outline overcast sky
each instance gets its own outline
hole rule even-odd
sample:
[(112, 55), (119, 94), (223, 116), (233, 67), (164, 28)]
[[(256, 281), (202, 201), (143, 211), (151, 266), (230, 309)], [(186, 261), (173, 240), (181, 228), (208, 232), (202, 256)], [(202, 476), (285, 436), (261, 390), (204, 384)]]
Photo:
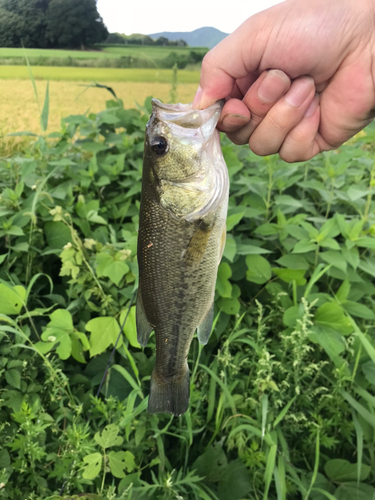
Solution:
[(133, 0), (132, 2), (124, 0), (97, 0), (98, 9), (109, 31), (128, 34), (137, 33), (148, 34), (165, 31), (189, 31), (206, 26), (211, 26), (227, 33), (234, 31), (243, 21), (253, 14), (281, 2), (283, 0), (230, 0), (224, 4), (224, 9), (221, 2), (215, 8), (213, 0), (190, 0), (182, 2), (175, 0)]

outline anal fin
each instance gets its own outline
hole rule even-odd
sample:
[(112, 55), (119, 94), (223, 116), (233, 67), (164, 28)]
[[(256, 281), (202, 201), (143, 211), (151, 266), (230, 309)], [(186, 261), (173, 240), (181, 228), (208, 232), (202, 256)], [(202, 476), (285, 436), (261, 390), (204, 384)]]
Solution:
[(212, 303), (212, 304), (203, 320), (199, 326), (198, 327), (197, 332), (199, 343), (203, 345), (206, 345), (208, 341), (212, 328), (213, 321), (214, 315), (214, 303)]
[(138, 289), (136, 308), (136, 319), (137, 339), (139, 343), (142, 347), (145, 347), (148, 341), (150, 335), (153, 329), (153, 328), (149, 323), (146, 316), (143, 304), (142, 295), (140, 285)]

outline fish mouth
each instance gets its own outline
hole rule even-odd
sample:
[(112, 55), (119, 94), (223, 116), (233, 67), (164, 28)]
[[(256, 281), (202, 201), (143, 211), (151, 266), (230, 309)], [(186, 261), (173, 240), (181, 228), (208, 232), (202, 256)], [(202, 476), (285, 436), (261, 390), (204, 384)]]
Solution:
[(176, 104), (166, 104), (157, 99), (152, 99), (152, 105), (153, 113), (159, 120), (175, 124), (186, 129), (196, 129), (200, 128), (207, 129), (206, 131), (207, 135), (210, 135), (216, 126), (222, 109), (224, 104), (224, 100), (218, 101), (208, 108), (201, 110), (193, 109), (193, 103), (185, 104), (178, 103)]

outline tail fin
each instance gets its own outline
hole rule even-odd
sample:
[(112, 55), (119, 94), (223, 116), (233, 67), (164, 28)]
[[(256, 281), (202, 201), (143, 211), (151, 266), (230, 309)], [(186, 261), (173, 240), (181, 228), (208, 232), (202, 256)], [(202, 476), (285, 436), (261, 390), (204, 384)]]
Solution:
[(150, 414), (159, 413), (170, 413), (176, 416), (180, 416), (187, 411), (189, 404), (189, 372), (187, 367), (185, 374), (182, 377), (178, 377), (162, 380), (153, 373), (152, 374), (149, 400), (148, 405), (148, 410)]

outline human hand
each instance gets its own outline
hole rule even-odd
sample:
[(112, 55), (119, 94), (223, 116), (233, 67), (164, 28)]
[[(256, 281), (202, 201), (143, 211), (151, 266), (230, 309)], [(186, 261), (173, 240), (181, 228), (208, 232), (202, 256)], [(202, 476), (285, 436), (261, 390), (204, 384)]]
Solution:
[(202, 64), (200, 87), (194, 100), (194, 106), (200, 109), (207, 107), (223, 97), (227, 99), (222, 111), (218, 128), (227, 134), (230, 139), (237, 144), (249, 143), (250, 148), (258, 155), (267, 155), (279, 152), (282, 159), (289, 162), (307, 160), (324, 150), (335, 149), (371, 122), (375, 106), (374, 63), (375, 41), (374, 37), (375, 17), (375, 0), (287, 0), (282, 3), (251, 17), (206, 55)]

